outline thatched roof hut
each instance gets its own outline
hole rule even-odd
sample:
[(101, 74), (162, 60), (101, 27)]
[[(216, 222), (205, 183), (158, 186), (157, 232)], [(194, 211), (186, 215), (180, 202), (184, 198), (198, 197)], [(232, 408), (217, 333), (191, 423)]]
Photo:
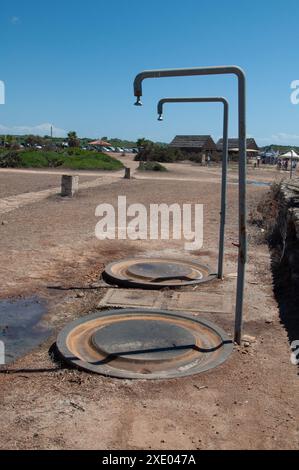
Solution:
[(172, 141), (169, 145), (171, 147), (179, 149), (186, 152), (203, 153), (209, 153), (213, 152), (217, 150), (216, 144), (210, 135), (177, 135)]

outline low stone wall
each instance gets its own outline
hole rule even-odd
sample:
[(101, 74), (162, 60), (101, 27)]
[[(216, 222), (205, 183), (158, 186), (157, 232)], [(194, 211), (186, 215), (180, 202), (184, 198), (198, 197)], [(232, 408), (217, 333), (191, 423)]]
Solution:
[(278, 207), (276, 223), (276, 237), (274, 237), (277, 251), (278, 251), (279, 261), (287, 270), (288, 278), (290, 282), (299, 283), (299, 179), (295, 179), (290, 181), (285, 181), (282, 183), (278, 192)]
[(299, 241), (299, 179), (295, 179), (288, 182), (282, 183), (281, 188), (282, 201), (284, 202), (285, 208), (289, 222), (293, 223), (296, 231), (296, 235)]
[(278, 304), (280, 319), (286, 330), (291, 344), (299, 338), (299, 234), (299, 178), (294, 180), (284, 181), (283, 183), (272, 188), (272, 202), (274, 209), (273, 216), (275, 212), (271, 233), (268, 239), (270, 247), (271, 255), (272, 274), (274, 294)]

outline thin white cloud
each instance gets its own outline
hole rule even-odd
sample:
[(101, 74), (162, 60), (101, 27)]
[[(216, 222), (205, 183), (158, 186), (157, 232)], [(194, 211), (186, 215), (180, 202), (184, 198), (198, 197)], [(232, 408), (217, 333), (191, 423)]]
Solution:
[(10, 22), (14, 25), (21, 23), (20, 22), (20, 18), (17, 16), (13, 16), (10, 18)]
[[(51, 123), (44, 123), (34, 126), (13, 126), (11, 127), (0, 124), (0, 134), (9, 134), (18, 135), (31, 134), (44, 136), (45, 135), (50, 135), (51, 129)], [(67, 133), (66, 130), (58, 128), (53, 125), (53, 136), (58, 137), (65, 137)]]
[(274, 134), (269, 137), (261, 138), (256, 139), (260, 142), (266, 143), (270, 145), (270, 144), (285, 145), (299, 145), (299, 135), (286, 133), (281, 132), (281, 133)]
[(285, 140), (294, 140), (299, 141), (299, 135), (296, 134), (280, 133), (276, 135), (273, 135), (273, 137), (278, 139)]

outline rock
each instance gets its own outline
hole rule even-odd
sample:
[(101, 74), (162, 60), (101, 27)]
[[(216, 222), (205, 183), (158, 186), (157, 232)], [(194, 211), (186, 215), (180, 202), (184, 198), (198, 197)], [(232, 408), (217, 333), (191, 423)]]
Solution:
[(83, 412), (85, 411), (85, 408), (78, 404), (72, 401), (69, 401), (69, 404), (74, 408), (79, 410)]
[(250, 343), (255, 343), (256, 341), (256, 337), (248, 335), (244, 335), (242, 339), (244, 342), (244, 343), (246, 342), (252, 344)]
[(199, 386), (195, 384), (194, 383), (194, 387), (199, 390), (202, 390), (208, 388), (208, 386)]
[(3, 225), (7, 225), (8, 223), (8, 221), (4, 220), (0, 223)]
[(82, 292), (78, 292), (80, 293), (77, 293), (76, 297), (79, 298), (83, 298), (84, 297), (84, 293)]
[(227, 278), (237, 278), (237, 272), (233, 272), (235, 273), (230, 273), (225, 276)]

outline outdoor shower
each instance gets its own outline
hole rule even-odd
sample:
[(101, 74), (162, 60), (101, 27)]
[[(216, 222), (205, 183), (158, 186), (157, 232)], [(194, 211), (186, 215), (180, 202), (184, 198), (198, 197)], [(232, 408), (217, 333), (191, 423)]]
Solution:
[(241, 344), (243, 306), (244, 287), (245, 281), (245, 267), (247, 259), (247, 245), (246, 222), (246, 80), (244, 72), (240, 67), (234, 66), (217, 66), (215, 67), (201, 67), (189, 68), (167, 69), (143, 71), (136, 76), (134, 82), (134, 94), (136, 97), (135, 105), (141, 105), (142, 87), (143, 80), (153, 78), (181, 77), (186, 76), (226, 75), (231, 74), (236, 76), (238, 80), (238, 127), (239, 149), (239, 233), (238, 256), (238, 269), (235, 317), (235, 332), (234, 336), (236, 343)]

